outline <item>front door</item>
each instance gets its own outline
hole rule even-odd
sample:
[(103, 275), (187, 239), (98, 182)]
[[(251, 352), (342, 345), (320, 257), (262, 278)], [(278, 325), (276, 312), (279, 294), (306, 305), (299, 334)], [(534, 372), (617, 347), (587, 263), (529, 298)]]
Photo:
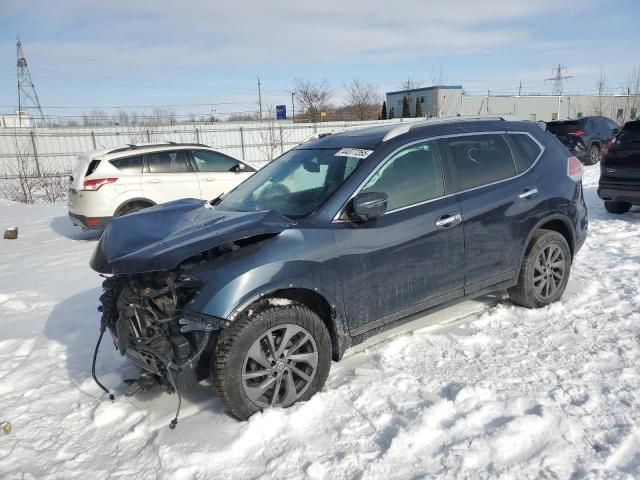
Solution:
[(196, 169), (196, 174), (199, 180), (202, 197), (206, 200), (212, 200), (229, 191), (249, 176), (251, 172), (241, 170), (241, 164), (236, 160), (228, 156), (221, 153), (208, 150), (192, 150), (192, 154)]
[(141, 185), (145, 197), (156, 203), (162, 203), (184, 198), (201, 198), (201, 194), (197, 176), (191, 169), (187, 150), (166, 150), (145, 155), (145, 165)]
[(387, 212), (377, 219), (361, 222), (346, 219), (334, 222), (339, 261), (343, 283), (347, 319), (352, 336), (359, 334), (460, 295), (464, 285), (463, 238), (459, 204), (454, 196), (445, 196), (445, 183), (439, 151), (435, 142), (428, 141), (405, 147), (386, 160), (365, 183), (360, 192), (378, 192), (388, 194)]

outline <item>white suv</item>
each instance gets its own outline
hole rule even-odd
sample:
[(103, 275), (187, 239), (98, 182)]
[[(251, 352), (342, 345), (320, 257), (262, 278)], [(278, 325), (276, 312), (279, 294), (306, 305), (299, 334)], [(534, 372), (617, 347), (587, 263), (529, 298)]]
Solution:
[(86, 229), (103, 230), (112, 218), (124, 215), (157, 204), (183, 198), (198, 198), (210, 200), (230, 190), (255, 172), (254, 168), (234, 158), (216, 151), (205, 145), (195, 144), (180, 144), (168, 142), (159, 144), (139, 144), (94, 151), (79, 156), (78, 163), (70, 179), (68, 208), (70, 217), (74, 224)]

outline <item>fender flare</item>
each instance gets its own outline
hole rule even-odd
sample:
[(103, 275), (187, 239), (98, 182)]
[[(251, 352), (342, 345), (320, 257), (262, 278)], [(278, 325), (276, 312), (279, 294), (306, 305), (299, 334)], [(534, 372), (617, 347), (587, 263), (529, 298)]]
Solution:
[(567, 215), (557, 213), (546, 216), (537, 222), (530, 231), (524, 244), (519, 260), (517, 272), (520, 272), (525, 255), (530, 242), (535, 232), (541, 228), (545, 224), (551, 221), (559, 220), (567, 227), (571, 237), (568, 242), (573, 260), (575, 244), (575, 229), (570, 219)]

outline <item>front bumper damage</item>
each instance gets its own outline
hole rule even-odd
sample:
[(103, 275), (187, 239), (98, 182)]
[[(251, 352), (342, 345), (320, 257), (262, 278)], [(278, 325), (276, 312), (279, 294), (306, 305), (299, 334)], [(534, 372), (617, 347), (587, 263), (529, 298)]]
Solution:
[[(181, 393), (209, 375), (208, 359), (213, 348), (215, 335), (225, 324), (225, 320), (184, 311), (184, 307), (198, 291), (201, 282), (194, 277), (183, 273), (165, 272), (153, 274), (133, 276), (123, 275), (107, 278), (103, 283), (104, 291), (100, 298), (101, 331), (94, 357), (93, 372), (96, 383), (114, 398), (95, 376), (95, 359), (103, 333), (108, 330), (118, 351), (141, 369), (141, 376), (137, 379), (124, 380), (129, 385), (124, 395), (131, 396), (141, 390), (147, 390), (159, 386), (169, 393), (178, 393), (179, 406), (181, 402)], [(178, 412), (169, 427), (176, 427)]]

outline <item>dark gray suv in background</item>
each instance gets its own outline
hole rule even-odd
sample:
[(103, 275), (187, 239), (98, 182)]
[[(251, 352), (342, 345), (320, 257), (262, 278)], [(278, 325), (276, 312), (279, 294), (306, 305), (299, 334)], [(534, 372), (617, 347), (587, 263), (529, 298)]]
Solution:
[(106, 229), (90, 262), (94, 270), (109, 275), (103, 286), (101, 333), (108, 328), (119, 351), (141, 367), (142, 376), (130, 384), (131, 392), (157, 385), (177, 394), (209, 375), (222, 402), (230, 413), (241, 420), (268, 406), (286, 406), (308, 399), (323, 387), (333, 360), (339, 361), (346, 349), (364, 339), (437, 306), (505, 289), (514, 303), (535, 309), (560, 299), (566, 287), (573, 259), (586, 239), (587, 213), (581, 186), (582, 165), (558, 140), (531, 122), (513, 122), (500, 119), (454, 120), (384, 126), (336, 134), (298, 146), (263, 168), (226, 195), (209, 202), (187, 199), (164, 204), (114, 220)]

